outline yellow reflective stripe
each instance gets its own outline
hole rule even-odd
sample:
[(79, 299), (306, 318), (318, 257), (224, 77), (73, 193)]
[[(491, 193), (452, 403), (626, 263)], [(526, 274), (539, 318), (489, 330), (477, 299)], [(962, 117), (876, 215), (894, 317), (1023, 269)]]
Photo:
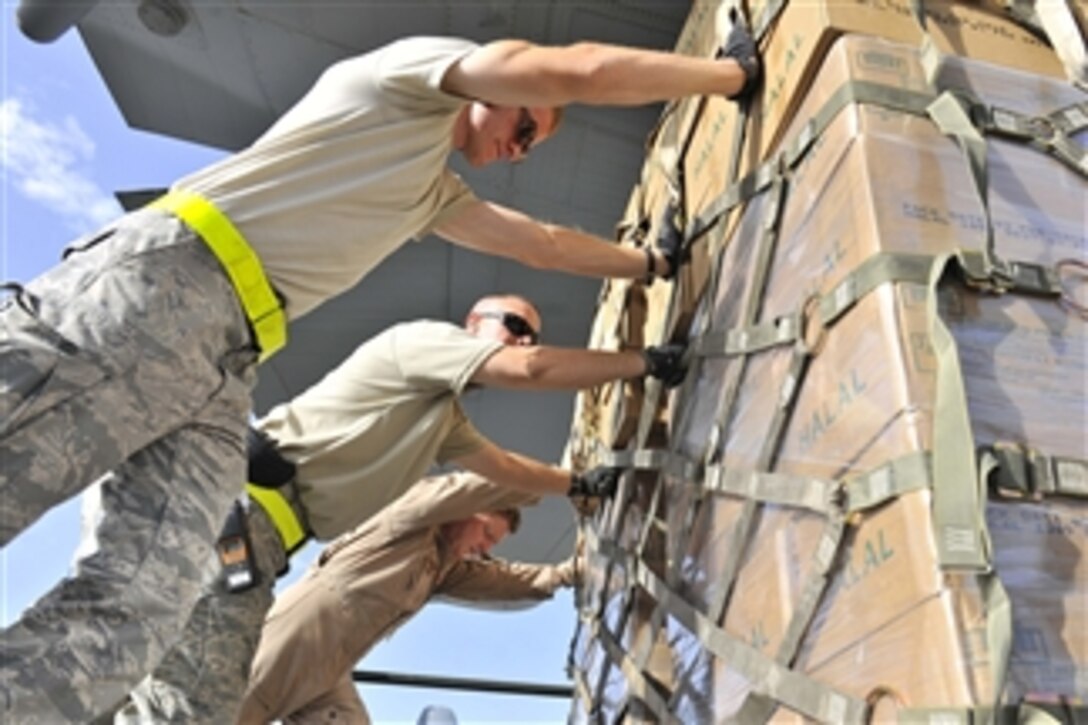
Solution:
[(263, 488), (247, 482), (246, 487), (246, 494), (262, 507), (275, 526), (284, 544), (285, 551), (291, 552), (307, 538), (306, 534), (293, 509), (287, 499), (276, 489)]
[(179, 190), (169, 193), (152, 202), (149, 206), (174, 213), (198, 233), (219, 261), (230, 279), (256, 337), (262, 361), (284, 346), (287, 338), (285, 314), (277, 297), (266, 277), (259, 259), (234, 224), (209, 201), (191, 192)]

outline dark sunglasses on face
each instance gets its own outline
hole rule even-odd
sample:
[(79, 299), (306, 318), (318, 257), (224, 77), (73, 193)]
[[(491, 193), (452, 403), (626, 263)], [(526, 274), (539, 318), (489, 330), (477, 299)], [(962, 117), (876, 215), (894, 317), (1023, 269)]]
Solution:
[(531, 345), (536, 345), (539, 340), (539, 334), (526, 319), (514, 313), (493, 311), (486, 311), (477, 313), (480, 317), (500, 320), (502, 325), (513, 335), (518, 338), (528, 338)]
[(518, 148), (520, 156), (523, 157), (528, 154), (537, 135), (538, 127), (536, 120), (534, 119), (527, 108), (521, 107), (517, 123), (514, 132), (514, 141)]

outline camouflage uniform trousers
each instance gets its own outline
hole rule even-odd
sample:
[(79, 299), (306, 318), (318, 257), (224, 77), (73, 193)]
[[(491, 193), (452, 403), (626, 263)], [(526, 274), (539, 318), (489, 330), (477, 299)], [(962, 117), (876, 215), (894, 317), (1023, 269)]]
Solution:
[(0, 308), (0, 543), (4, 545), (53, 506), (73, 496), (102, 476), (100, 516), (91, 552), (76, 564), (75, 572), (42, 597), (0, 634), (0, 722), (25, 723), (85, 722), (109, 710), (154, 667), (179, 634), (206, 578), (208, 553), (245, 474), (244, 441), (256, 356), (240, 305), (217, 260), (198, 237), (175, 218), (154, 210), (133, 213), (70, 249), (64, 261), (23, 288)]
[[(139, 684), (116, 714), (113, 725), (129, 725), (151, 723), (175, 723), (216, 725), (234, 722), (248, 682), (250, 666), (258, 645), (267, 612), (271, 608), (277, 575), (286, 567), (287, 558), (281, 538), (261, 506), (246, 498), (243, 503), (258, 576), (257, 585), (243, 592), (231, 593), (226, 590), (221, 573), (204, 588), (180, 640), (167, 654), (154, 672)], [(220, 566), (217, 558), (212, 564), (218, 572)]]

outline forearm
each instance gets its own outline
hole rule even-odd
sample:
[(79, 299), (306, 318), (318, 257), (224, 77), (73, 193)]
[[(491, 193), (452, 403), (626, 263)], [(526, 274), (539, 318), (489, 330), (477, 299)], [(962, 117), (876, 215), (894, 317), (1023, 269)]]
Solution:
[(518, 347), (511, 346), (499, 351), (480, 368), (473, 380), (484, 385), (517, 389), (546, 390), (579, 390), (618, 380), (640, 377), (646, 373), (646, 362), (640, 351), (631, 350), (619, 352), (552, 347), (548, 346)]
[(569, 471), (514, 452), (503, 450), (490, 443), (477, 451), (454, 460), (458, 465), (502, 486), (507, 486), (534, 496), (553, 495), (566, 495), (571, 487), (571, 476)]
[(506, 40), (487, 44), (462, 61), (443, 80), (447, 91), (501, 105), (516, 106), (563, 106), (571, 103), (629, 106), (640, 105), (692, 95), (720, 94), (730, 96), (740, 89), (744, 81), (744, 73), (735, 61), (691, 57), (673, 53), (586, 42), (560, 47), (537, 46), (527, 42)]
[[(564, 226), (542, 223), (518, 211), (489, 202), (479, 201), (462, 209), (459, 214), (444, 221), (436, 230), (438, 234), (452, 242), (471, 249), (512, 259), (531, 267), (555, 270), (592, 277), (639, 278), (646, 276), (649, 266), (645, 252), (632, 246), (617, 244), (591, 234)], [(669, 267), (663, 256), (654, 251), (654, 271), (659, 276), (664, 275)]]
[[(632, 279), (646, 278), (651, 270), (645, 251), (641, 248), (618, 244), (573, 228), (550, 224), (540, 224), (549, 240), (538, 245), (539, 250), (550, 254), (548, 258), (535, 266), (557, 270), (584, 276)], [(665, 276), (669, 266), (662, 254), (656, 250), (651, 250), (653, 257), (653, 276)]]
[(541, 600), (549, 598), (562, 586), (571, 586), (570, 577), (559, 565), (543, 564), (533, 564), (493, 560), (489, 561), (463, 561), (453, 569), (437, 590), (444, 595), (469, 601), (498, 601)]
[(734, 95), (744, 83), (744, 72), (736, 62), (730, 59), (718, 60), (681, 55), (675, 53), (589, 43), (574, 45), (571, 50), (584, 56), (585, 71), (581, 74), (582, 82), (573, 84), (569, 90), (571, 96), (567, 102), (601, 105), (635, 106), (694, 95)]

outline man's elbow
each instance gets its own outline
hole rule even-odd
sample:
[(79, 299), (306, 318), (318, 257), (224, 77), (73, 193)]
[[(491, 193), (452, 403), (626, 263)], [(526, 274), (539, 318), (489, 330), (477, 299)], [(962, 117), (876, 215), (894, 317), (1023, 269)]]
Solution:
[(534, 235), (530, 243), (523, 245), (517, 260), (525, 265), (535, 269), (548, 270), (562, 269), (563, 256), (557, 236), (557, 232), (560, 228), (555, 225), (540, 223), (538, 233)]
[(521, 387), (533, 388), (542, 385), (547, 376), (549, 367), (546, 360), (543, 348), (536, 346), (522, 347), (517, 349), (519, 360), (514, 369), (514, 378), (513, 383)]
[(609, 90), (609, 75), (608, 70), (613, 59), (607, 46), (591, 42), (577, 42), (564, 48), (564, 60), (561, 73), (557, 74), (557, 82), (562, 88), (562, 95), (574, 102), (585, 102), (592, 103), (605, 96)]

